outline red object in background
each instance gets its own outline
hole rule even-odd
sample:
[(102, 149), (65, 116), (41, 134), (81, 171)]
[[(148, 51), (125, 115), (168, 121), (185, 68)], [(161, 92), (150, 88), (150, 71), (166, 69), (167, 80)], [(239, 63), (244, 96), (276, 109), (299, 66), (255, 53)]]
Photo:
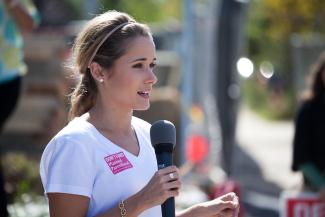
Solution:
[(325, 204), (321, 202), (321, 201), (317, 194), (316, 193), (306, 192), (292, 193), (294, 192), (283, 192), (281, 196), (281, 203), (280, 216), (283, 217), (325, 217)]
[(238, 216), (241, 217), (245, 216), (244, 215), (244, 206), (242, 205), (241, 198), (241, 194), (240, 187), (239, 183), (234, 180), (230, 180), (232, 179), (228, 180), (227, 180), (221, 183), (216, 184), (212, 192), (210, 200), (211, 199), (213, 199), (223, 195), (227, 193), (234, 192), (239, 197), (240, 211)]
[(186, 153), (188, 161), (189, 161), (193, 164), (195, 164), (201, 161), (206, 157), (208, 153), (209, 145), (207, 141), (203, 136), (199, 135), (192, 135), (187, 141), (187, 148)]

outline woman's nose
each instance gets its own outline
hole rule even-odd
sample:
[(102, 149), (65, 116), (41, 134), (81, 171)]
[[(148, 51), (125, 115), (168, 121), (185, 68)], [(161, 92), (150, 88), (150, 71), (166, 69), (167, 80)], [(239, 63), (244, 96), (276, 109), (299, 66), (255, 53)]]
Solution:
[(151, 68), (149, 71), (148, 69), (148, 76), (146, 82), (147, 83), (151, 83), (153, 86), (156, 82), (157, 84), (158, 79), (156, 75), (155, 74)]

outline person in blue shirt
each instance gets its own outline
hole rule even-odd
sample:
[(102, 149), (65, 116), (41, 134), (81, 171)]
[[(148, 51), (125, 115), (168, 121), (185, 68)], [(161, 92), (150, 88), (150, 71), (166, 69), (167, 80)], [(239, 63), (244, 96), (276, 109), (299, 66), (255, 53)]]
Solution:
[[(30, 0), (0, 0), (0, 99), (1, 103), (0, 110), (0, 129), (1, 131), (7, 119), (9, 118), (15, 107), (19, 97), (21, 82), (21, 77), (26, 73), (27, 69), (23, 59), (23, 45), (22, 34), (32, 31), (37, 25), (39, 20), (37, 11), (33, 4)], [(4, 188), (4, 180), (0, 166), (0, 216), (4, 217), (8, 216), (6, 194)]]

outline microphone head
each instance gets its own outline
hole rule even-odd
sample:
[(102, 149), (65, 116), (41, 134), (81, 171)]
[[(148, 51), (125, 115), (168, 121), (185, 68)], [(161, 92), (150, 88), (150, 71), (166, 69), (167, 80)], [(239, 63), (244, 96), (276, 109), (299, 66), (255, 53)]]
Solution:
[(153, 123), (150, 129), (150, 134), (151, 142), (154, 148), (156, 149), (159, 144), (170, 144), (173, 146), (172, 149), (175, 147), (176, 141), (176, 130), (174, 124), (169, 121), (165, 120), (160, 120)]

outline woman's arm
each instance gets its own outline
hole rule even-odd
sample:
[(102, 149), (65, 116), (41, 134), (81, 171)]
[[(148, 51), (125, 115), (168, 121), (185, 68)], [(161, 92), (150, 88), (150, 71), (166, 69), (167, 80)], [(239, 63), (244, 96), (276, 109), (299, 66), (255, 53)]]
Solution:
[(37, 25), (36, 24), (32, 16), (28, 11), (26, 7), (18, 0), (5, 0), (5, 2), (9, 11), (14, 19), (17, 25), (22, 33), (28, 33), (35, 29)]
[[(71, 194), (59, 193), (48, 193), (49, 202), (50, 216), (53, 217), (86, 217), (89, 205), (89, 198), (85, 196)], [(139, 215), (143, 211), (141, 207), (137, 205), (140, 199), (135, 195), (125, 201), (124, 203), (127, 208), (127, 217), (135, 217)], [(96, 216), (99, 217), (109, 216), (112, 217), (122, 217), (118, 205), (103, 214)]]
[(325, 187), (325, 178), (323, 177), (321, 173), (316, 166), (312, 163), (311, 162), (307, 162), (307, 163), (302, 164), (299, 168), (302, 172), (304, 175), (313, 186), (315, 189), (320, 190), (324, 185)]
[(238, 198), (235, 193), (231, 192), (231, 193), (226, 194), (217, 198), (213, 200), (197, 204), (177, 214), (177, 217), (198, 217), (196, 216), (205, 217), (216, 217), (220, 216), (229, 217), (237, 217), (239, 212), (239, 203)]
[(85, 217), (87, 213), (89, 202), (89, 198), (85, 196), (71, 194), (59, 193), (48, 193), (49, 205), (50, 216), (53, 217)]
[[(199, 217), (222, 216), (237, 217), (239, 212), (239, 204), (237, 196), (233, 193), (229, 193), (213, 200), (198, 204), (191, 207), (177, 214), (177, 217), (194, 217), (201, 216)], [(86, 217), (89, 204), (89, 198), (84, 196), (70, 194), (60, 193), (48, 193), (49, 202), (50, 206), (50, 217)], [(124, 202), (127, 212), (127, 217), (136, 217), (146, 209), (146, 205), (139, 206), (141, 204), (145, 204), (149, 201), (143, 201), (145, 195), (141, 195), (144, 193), (139, 193), (131, 197)], [(106, 212), (100, 215), (97, 215), (97, 217), (121, 217), (121, 212), (118, 205)], [(144, 202), (139, 204), (139, 201)]]
[[(171, 166), (157, 171), (150, 181), (144, 188), (134, 195), (124, 200), (124, 204), (126, 211), (128, 217), (136, 217), (142, 213), (145, 210), (158, 205), (162, 204), (167, 198), (178, 196), (180, 187), (181, 184), (179, 180), (178, 170), (175, 166)], [(76, 195), (72, 194), (56, 193), (48, 193), (50, 212), (50, 217), (86, 217), (89, 205), (89, 198), (85, 196)], [(116, 206), (109, 210), (104, 213), (97, 215), (96, 217), (121, 217), (121, 211), (117, 203)], [(168, 174), (173, 173), (173, 178)]]
[(299, 168), (314, 188), (318, 190), (321, 200), (325, 202), (325, 178), (321, 173), (317, 167), (312, 163), (308, 162), (301, 165)]

